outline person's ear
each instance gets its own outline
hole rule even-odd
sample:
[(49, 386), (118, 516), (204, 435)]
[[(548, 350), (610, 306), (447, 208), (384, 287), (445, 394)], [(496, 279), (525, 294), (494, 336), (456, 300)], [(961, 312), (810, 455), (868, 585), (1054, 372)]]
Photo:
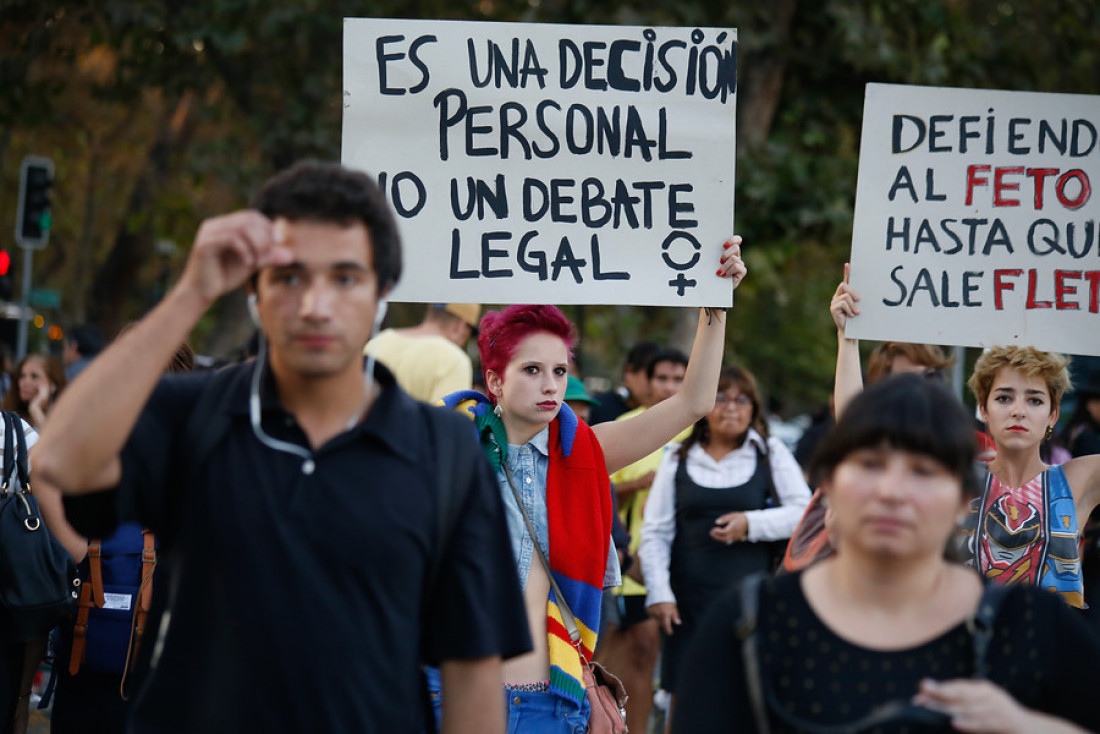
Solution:
[(503, 380), (494, 370), (486, 370), (485, 375), (486, 387), (492, 395), (499, 400), (502, 392), (502, 388)]

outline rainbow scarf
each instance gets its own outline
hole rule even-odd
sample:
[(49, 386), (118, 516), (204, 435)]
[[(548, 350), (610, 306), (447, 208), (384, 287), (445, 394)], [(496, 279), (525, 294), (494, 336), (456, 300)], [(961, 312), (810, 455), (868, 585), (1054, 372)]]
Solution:
[[(609, 549), (612, 508), (609, 481), (602, 449), (591, 429), (564, 404), (549, 433), (549, 462), (546, 491), (549, 529), (549, 560), (551, 572), (575, 618), (580, 634), (579, 647), (574, 647), (563, 621), (554, 589), (550, 590), (547, 607), (551, 692), (580, 705), (586, 695), (582, 678), (583, 662), (592, 659), (598, 636), (604, 575)], [(443, 398), (443, 406), (467, 411), (475, 418), (482, 446), (498, 471), (507, 446), (503, 427), (484, 397), (474, 391), (463, 391)]]

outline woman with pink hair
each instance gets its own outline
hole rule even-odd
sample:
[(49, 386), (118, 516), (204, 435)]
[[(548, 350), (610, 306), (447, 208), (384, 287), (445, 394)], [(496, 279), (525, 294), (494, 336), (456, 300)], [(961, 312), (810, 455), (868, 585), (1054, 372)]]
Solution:
[[(488, 312), (481, 321), (478, 345), (489, 397), (470, 391), (448, 396), (443, 404), (468, 409), (474, 416), (482, 446), (497, 472), (534, 645), (533, 652), (505, 662), (503, 675), (511, 732), (539, 734), (585, 732), (590, 712), (581, 676), (596, 646), (602, 590), (620, 583), (617, 558), (610, 544), (611, 512), (609, 474), (653, 452), (710, 411), (714, 404), (723, 353), (726, 315), (721, 309), (701, 309), (689, 366), (679, 393), (631, 419), (587, 426), (563, 402), (576, 330), (557, 307), (542, 305), (513, 305), (499, 312)], [(739, 284), (747, 272), (740, 253), (741, 238), (735, 236), (725, 244), (717, 274)], [(569, 617), (574, 618), (580, 639), (571, 640)]]

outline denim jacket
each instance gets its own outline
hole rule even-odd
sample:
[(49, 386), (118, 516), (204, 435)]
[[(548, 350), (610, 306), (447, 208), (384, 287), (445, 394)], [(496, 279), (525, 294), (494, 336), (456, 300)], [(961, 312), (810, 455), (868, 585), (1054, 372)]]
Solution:
[[(549, 558), (548, 540), (549, 536), (546, 490), (549, 461), (549, 426), (534, 436), (526, 445), (509, 444), (505, 459), (514, 479), (525, 508), (535, 528), (539, 544)], [(526, 528), (522, 514), (516, 502), (505, 472), (502, 468), (497, 473), (497, 479), (503, 499), (511, 543), (516, 561), (521, 586), (525, 591), (532, 562), (539, 563), (535, 554), (534, 545)], [(603, 582), (605, 588), (621, 585), (621, 576), (615, 547), (611, 543)]]

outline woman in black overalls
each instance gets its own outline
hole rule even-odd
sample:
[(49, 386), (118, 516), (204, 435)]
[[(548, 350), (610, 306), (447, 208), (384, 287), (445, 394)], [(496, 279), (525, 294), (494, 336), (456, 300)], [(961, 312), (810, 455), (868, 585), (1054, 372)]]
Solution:
[(639, 552), (648, 590), (647, 609), (660, 624), (663, 635), (661, 687), (675, 694), (677, 664), (697, 621), (710, 600), (748, 574), (770, 569), (798, 521), (811, 494), (796, 460), (782, 442), (768, 437), (755, 380), (747, 370), (729, 366), (721, 372), (715, 408), (697, 423), (686, 442), (668, 451), (655, 477), (646, 510)]

